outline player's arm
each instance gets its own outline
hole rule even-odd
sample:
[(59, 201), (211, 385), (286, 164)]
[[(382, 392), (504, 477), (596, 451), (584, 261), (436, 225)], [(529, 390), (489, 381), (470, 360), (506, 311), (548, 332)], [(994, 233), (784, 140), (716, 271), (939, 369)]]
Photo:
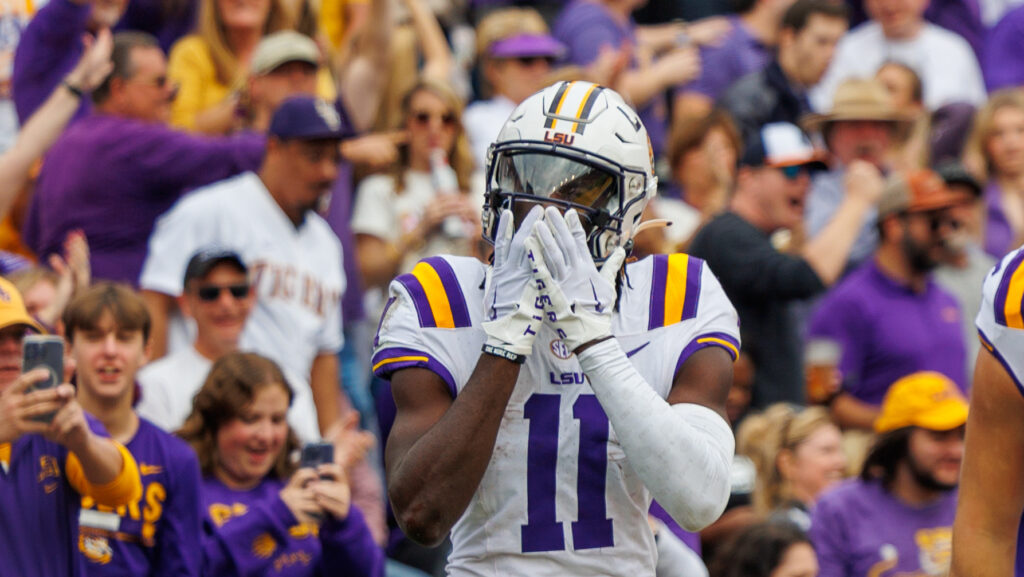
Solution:
[(1016, 556), (1018, 527), (1024, 507), (1024, 418), (1024, 399), (1010, 376), (994, 356), (984, 349), (979, 351), (972, 389), (956, 518), (953, 528), (952, 577), (979, 577), (1012, 575)]

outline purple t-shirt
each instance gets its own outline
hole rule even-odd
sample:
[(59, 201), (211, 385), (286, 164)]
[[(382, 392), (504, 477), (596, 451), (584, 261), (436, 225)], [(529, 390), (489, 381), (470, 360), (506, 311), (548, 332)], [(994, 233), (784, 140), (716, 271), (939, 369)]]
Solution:
[(982, 53), (981, 64), (987, 90), (991, 92), (999, 89), (1024, 85), (1024, 6), (1019, 6), (1004, 14), (998, 23), (990, 29), (985, 38), (985, 48)]
[(290, 577), (310, 577), (316, 575), (354, 575), (370, 577), (384, 577), (384, 554), (374, 541), (361, 512), (355, 505), (351, 506), (348, 517), (341, 521), (330, 518), (317, 528), (299, 524), (278, 494), (285, 483), (269, 477), (252, 490), (233, 490), (213, 477), (204, 479), (202, 486), (202, 500), (204, 512), (203, 535), (204, 566), (201, 574), (222, 577), (250, 575)]
[[(70, 486), (65, 474), (68, 453), (67, 449), (38, 435), (24, 435), (12, 443), (9, 470), (0, 469), (0, 573), (0, 577), (78, 577), (84, 574), (83, 560), (75, 551), (79, 536), (78, 519), (82, 497)], [(98, 435), (107, 436), (102, 424), (87, 414), (88, 425)]]
[(224, 138), (209, 138), (190, 135), (162, 125), (102, 114), (92, 114), (69, 127), (46, 156), (28, 212), (22, 233), (23, 240), (43, 261), (50, 253), (60, 252), (68, 231), (83, 229), (89, 242), (93, 278), (137, 284), (152, 229), (157, 218), (167, 210), (187, 191), (259, 167), (263, 156), (264, 138), (253, 134)]
[(873, 405), (880, 405), (889, 386), (901, 377), (915, 372), (928, 370), (940, 372), (955, 382), (963, 392), (967, 390), (966, 349), (961, 328), (961, 311), (955, 298), (930, 279), (923, 293), (917, 293), (883, 274), (873, 259), (853, 272), (822, 299), (811, 320), (808, 338), (832, 340), (838, 343), (842, 350), (839, 368), (842, 373), (844, 390), (863, 402)]
[[(199, 576), (201, 567), (200, 544), (201, 527), (199, 493), (200, 473), (195, 453), (184, 441), (165, 432), (144, 419), (140, 419), (139, 430), (126, 446), (135, 459), (140, 469), (143, 491), (139, 501), (114, 513), (98, 512), (90, 499), (84, 499), (79, 549), (85, 560), (87, 577), (115, 577), (123, 575), (144, 575), (152, 577)], [(108, 524), (113, 516), (116, 528)]]
[[(14, 58), (12, 81), (13, 100), (20, 123), (24, 124), (35, 110), (40, 107), (63, 79), (74, 67), (83, 52), (82, 36), (86, 31), (86, 25), (91, 9), (91, 3), (75, 4), (67, 0), (52, 0), (35, 14), (21, 36)], [(91, 108), (91, 101), (84, 97), (73, 120), (81, 119)]]
[(169, 54), (172, 47), (176, 41), (192, 32), (195, 27), (198, 8), (198, 0), (186, 0), (182, 2), (168, 2), (161, 0), (132, 0), (127, 3), (124, 15), (116, 27), (116, 31), (127, 30), (135, 30), (149, 33), (156, 38), (164, 52)]
[(987, 185), (983, 194), (986, 207), (987, 216), (984, 245), (984, 251), (997, 259), (1001, 259), (1006, 254), (1017, 247), (1013, 245), (1014, 239), (1014, 234), (1002, 206), (1001, 190), (996, 180), (991, 180)]
[(955, 515), (957, 490), (949, 491), (933, 503), (918, 507), (908, 505), (884, 490), (880, 482), (865, 482), (858, 480), (844, 483), (824, 494), (817, 503), (812, 513), (812, 524), (809, 534), (817, 553), (820, 567), (819, 577), (861, 577), (869, 575), (944, 575), (948, 571), (950, 560), (952, 525)]
[(774, 52), (773, 48), (765, 45), (755, 38), (739, 17), (731, 15), (728, 19), (731, 25), (731, 30), (717, 46), (702, 47), (700, 51), (702, 66), (701, 75), (689, 84), (677, 88), (677, 92), (695, 92), (703, 95), (712, 100), (717, 100), (735, 81), (748, 74), (763, 69), (770, 62)]
[[(566, 6), (555, 21), (552, 32), (553, 36), (567, 47), (566, 60), (573, 65), (585, 66), (597, 59), (602, 47), (617, 49), (624, 44), (635, 46), (635, 22), (631, 19), (625, 22), (619, 20), (601, 3), (591, 0), (574, 0)], [(662, 96), (655, 96), (651, 101), (637, 111), (648, 133), (655, 155), (660, 156), (664, 150), (668, 119), (667, 103)], [(635, 67), (635, 61), (630, 65)]]

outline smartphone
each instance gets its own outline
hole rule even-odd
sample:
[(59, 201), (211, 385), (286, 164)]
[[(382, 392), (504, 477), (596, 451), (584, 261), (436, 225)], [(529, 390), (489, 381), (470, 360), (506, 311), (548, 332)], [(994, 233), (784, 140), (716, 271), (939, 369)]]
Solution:
[[(56, 387), (62, 382), (64, 362), (64, 342), (61, 337), (49, 335), (30, 335), (23, 338), (23, 351), (22, 372), (26, 373), (40, 367), (47, 368), (48, 377), (26, 389), (26, 393)], [(35, 416), (34, 421), (48, 423), (52, 421), (54, 413)]]
[(309, 467), (315, 469), (321, 465), (334, 462), (334, 448), (333, 444), (325, 442), (316, 442), (304, 445), (301, 452), (300, 465), (301, 468)]

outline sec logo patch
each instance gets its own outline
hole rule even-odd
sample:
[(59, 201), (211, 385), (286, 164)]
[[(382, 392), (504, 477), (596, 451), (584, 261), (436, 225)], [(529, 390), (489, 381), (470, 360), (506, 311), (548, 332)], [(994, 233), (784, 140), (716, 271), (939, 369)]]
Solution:
[(550, 350), (557, 358), (565, 360), (570, 358), (572, 354), (567, 345), (561, 339), (556, 339), (550, 342)]

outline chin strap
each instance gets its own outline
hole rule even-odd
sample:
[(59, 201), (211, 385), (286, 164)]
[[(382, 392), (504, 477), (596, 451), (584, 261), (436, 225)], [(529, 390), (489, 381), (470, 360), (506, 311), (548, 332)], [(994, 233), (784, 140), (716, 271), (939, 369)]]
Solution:
[(667, 219), (662, 219), (651, 219), (641, 222), (633, 233), (633, 236), (635, 236), (644, 230), (672, 226), (673, 222)]

